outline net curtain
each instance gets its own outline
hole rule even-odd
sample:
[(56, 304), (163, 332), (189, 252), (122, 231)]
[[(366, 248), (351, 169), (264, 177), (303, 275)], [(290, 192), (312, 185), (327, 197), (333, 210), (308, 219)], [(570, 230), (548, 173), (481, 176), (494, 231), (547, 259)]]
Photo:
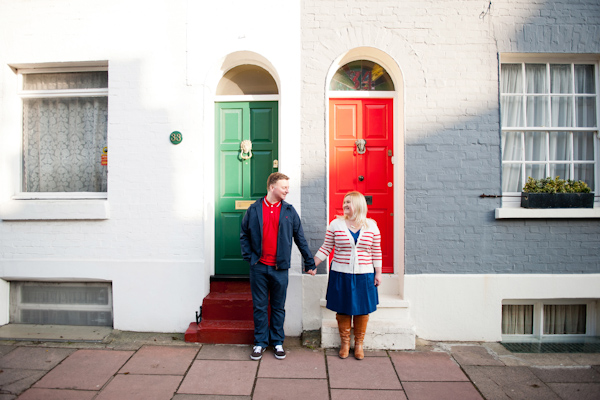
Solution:
[[(532, 128), (551, 127), (553, 131), (543, 132), (525, 132), (511, 131), (503, 132), (502, 140), (503, 152), (503, 161), (517, 161), (522, 163), (505, 163), (503, 167), (503, 192), (520, 192), (527, 177), (531, 176), (536, 179), (559, 176), (564, 179), (582, 180), (593, 185), (593, 164), (574, 164), (573, 176), (571, 176), (570, 167), (572, 161), (593, 160), (593, 134), (589, 132), (569, 132), (569, 127), (592, 127), (596, 125), (594, 97), (577, 96), (573, 103), (573, 94), (595, 93), (593, 65), (575, 65), (575, 91), (573, 85), (571, 64), (550, 65), (548, 89), (547, 64), (526, 64), (524, 78), (522, 64), (503, 64), (501, 84), (502, 100), (502, 128), (521, 127)], [(525, 176), (523, 176), (523, 162), (525, 162)]]
[(107, 167), (101, 165), (102, 150), (106, 145), (108, 102), (106, 97), (62, 97), (60, 98), (45, 98), (23, 99), (23, 131), (24, 145), (23, 169), (24, 189), (28, 192), (107, 192)]

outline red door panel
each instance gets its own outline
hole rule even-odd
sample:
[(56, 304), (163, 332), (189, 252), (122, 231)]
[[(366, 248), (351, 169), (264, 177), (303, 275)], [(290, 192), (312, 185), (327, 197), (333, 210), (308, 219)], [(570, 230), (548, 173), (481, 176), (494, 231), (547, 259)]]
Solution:
[[(369, 207), (368, 217), (376, 220), (382, 235), (383, 273), (393, 273), (393, 167), (391, 161), (393, 146), (393, 99), (330, 99), (330, 119), (329, 220), (342, 213), (341, 207), (344, 194), (355, 189), (367, 196)], [(357, 139), (366, 139), (366, 153), (358, 154), (355, 143)]]

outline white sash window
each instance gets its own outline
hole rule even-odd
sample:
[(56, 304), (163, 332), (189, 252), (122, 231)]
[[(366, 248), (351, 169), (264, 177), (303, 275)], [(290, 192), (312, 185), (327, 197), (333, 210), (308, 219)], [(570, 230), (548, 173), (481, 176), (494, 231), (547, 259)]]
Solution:
[(21, 86), (19, 94), (22, 99), (23, 112), (22, 189), (25, 195), (35, 193), (34, 197), (61, 197), (60, 193), (69, 192), (71, 197), (95, 197), (106, 197), (107, 187), (107, 166), (102, 164), (102, 156), (107, 145), (108, 95), (108, 74), (107, 70), (76, 71), (45, 69), (33, 69), (29, 70), (19, 70)]
[(585, 181), (594, 192), (598, 184), (598, 93), (598, 62), (566, 62), (559, 60), (544, 62), (537, 59), (530, 62), (515, 62), (513, 58), (504, 57), (501, 67), (500, 88), (502, 140), (502, 190), (504, 196), (518, 196), (529, 176), (537, 179), (549, 177)]

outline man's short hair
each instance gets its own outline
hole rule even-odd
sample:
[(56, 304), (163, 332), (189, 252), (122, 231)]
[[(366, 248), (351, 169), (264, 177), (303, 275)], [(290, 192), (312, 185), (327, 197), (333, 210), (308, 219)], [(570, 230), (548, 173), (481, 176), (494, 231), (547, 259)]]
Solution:
[(271, 185), (275, 185), (279, 180), (289, 180), (289, 177), (284, 174), (279, 172), (275, 172), (275, 173), (270, 174), (267, 181), (267, 191), (269, 191)]

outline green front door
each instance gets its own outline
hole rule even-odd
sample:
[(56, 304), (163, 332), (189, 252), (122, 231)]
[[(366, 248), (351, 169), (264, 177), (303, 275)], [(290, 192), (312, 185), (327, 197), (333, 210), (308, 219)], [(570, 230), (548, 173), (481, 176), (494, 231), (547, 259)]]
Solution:
[[(278, 155), (278, 102), (232, 102), (230, 103), (216, 103), (215, 123), (216, 127), (216, 151), (215, 160), (216, 164), (215, 191), (216, 195), (215, 206), (215, 274), (249, 275), (249, 264), (242, 259), (239, 239), (241, 221), (249, 205), (266, 194), (266, 182), (269, 175), (277, 171)], [(251, 158), (247, 152), (242, 153), (241, 148), (242, 141), (251, 141)]]

